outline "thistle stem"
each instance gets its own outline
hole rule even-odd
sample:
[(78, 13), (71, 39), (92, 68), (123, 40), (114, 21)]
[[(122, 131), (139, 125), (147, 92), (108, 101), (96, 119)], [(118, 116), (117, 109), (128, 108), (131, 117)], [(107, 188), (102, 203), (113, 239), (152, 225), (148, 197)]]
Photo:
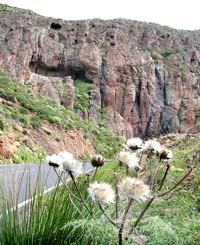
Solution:
[(57, 176), (63, 184), (64, 186), (71, 196), (73, 196), (76, 200), (81, 201), (78, 197), (73, 194), (67, 185), (63, 180), (62, 178), (58, 173), (55, 167), (54, 166), (54, 170)]
[(118, 237), (119, 241), (119, 245), (122, 245), (123, 239), (122, 237), (123, 233), (124, 226), (127, 215), (130, 208), (132, 204), (133, 200), (132, 198), (131, 198), (128, 203), (123, 215), (121, 223), (119, 228)]
[(114, 176), (115, 176), (115, 216), (117, 220), (118, 218), (118, 212), (119, 198), (118, 182), (118, 175), (116, 172)]
[(190, 167), (188, 172), (176, 183), (173, 187), (165, 192), (158, 195), (158, 197), (162, 197), (171, 192), (179, 185), (190, 175), (193, 170), (193, 167)]
[[(155, 195), (151, 198), (150, 198), (145, 207), (140, 214), (138, 218), (131, 229), (129, 233), (129, 235), (132, 233), (134, 228), (136, 228), (136, 227), (140, 221), (142, 217), (143, 217), (147, 210), (150, 206), (152, 202), (153, 202), (155, 198), (164, 196), (172, 191), (180, 184), (189, 176), (193, 169), (191, 166), (189, 170), (171, 189), (170, 189), (167, 191), (161, 194)], [(169, 164), (168, 164), (162, 180), (159, 188), (158, 189), (159, 192), (161, 190), (167, 175), (170, 167)]]
[[(155, 196), (154, 196), (150, 198), (145, 207), (140, 214), (138, 218), (135, 222), (129, 233), (129, 235), (132, 233), (134, 228), (136, 228), (136, 226), (137, 226), (141, 219), (144, 215), (146, 211), (147, 211), (151, 204), (154, 200), (157, 197)], [(169, 170), (170, 166), (171, 165), (167, 164), (166, 170), (163, 177), (160, 185), (158, 189), (159, 192), (161, 190), (167, 175)]]
[(135, 227), (136, 229), (136, 227), (140, 221), (141, 219), (144, 215), (150, 206), (153, 201), (154, 201), (155, 197), (151, 197), (148, 201), (145, 207), (142, 211), (139, 216), (135, 222), (133, 226), (129, 232), (129, 236), (133, 231)]
[(160, 185), (158, 189), (158, 192), (160, 192), (164, 184), (166, 178), (169, 170), (170, 168), (170, 167), (169, 163), (167, 163), (165, 172)]
[(108, 221), (114, 225), (115, 227), (119, 228), (119, 227), (112, 219), (105, 211), (102, 206), (100, 202), (98, 200), (98, 205), (100, 209), (104, 215), (108, 220)]
[(84, 217), (80, 210), (74, 202), (71, 197), (71, 195), (69, 192), (69, 199), (71, 203), (75, 208), (80, 215), (83, 220), (84, 218)]
[(96, 176), (98, 171), (98, 167), (95, 167), (95, 169), (93, 173), (92, 177), (93, 181)]
[[(91, 200), (91, 198), (90, 197), (88, 203), (89, 201), (89, 206), (92, 218), (94, 216), (93, 211)], [(86, 176), (87, 180), (87, 185), (89, 189), (90, 179), (90, 175), (87, 174)]]
[(91, 212), (89, 208), (85, 202), (80, 191), (78, 187), (74, 176), (70, 170), (69, 173), (69, 174), (75, 187), (80, 198), (80, 201), (83, 205), (88, 211), (91, 216), (92, 217), (93, 217)]
[[(150, 181), (150, 189), (152, 190), (154, 186), (155, 181), (159, 171), (160, 165), (161, 160), (160, 159), (158, 163), (154, 174)], [(152, 174), (152, 171), (151, 172)]]
[(128, 175), (129, 171), (129, 169), (127, 165), (126, 166), (126, 177)]

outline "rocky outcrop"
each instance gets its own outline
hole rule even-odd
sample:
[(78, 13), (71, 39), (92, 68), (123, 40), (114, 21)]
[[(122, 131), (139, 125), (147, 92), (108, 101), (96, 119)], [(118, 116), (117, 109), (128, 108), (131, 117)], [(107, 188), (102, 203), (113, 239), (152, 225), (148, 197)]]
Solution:
[(72, 153), (75, 157), (80, 158), (86, 156), (92, 156), (95, 152), (95, 151), (89, 139), (85, 139), (83, 133), (79, 130), (73, 130), (67, 131), (56, 126), (52, 126), (46, 122), (46, 126), (39, 129), (33, 128), (24, 128), (18, 124), (15, 123), (11, 129), (10, 127), (7, 134), (0, 133), (0, 163), (2, 159), (8, 159), (15, 162), (14, 158), (20, 153), (22, 145), (23, 143), (23, 151), (37, 152), (42, 149), (50, 155), (55, 153), (57, 154), (62, 151), (67, 151)]
[(52, 97), (56, 103), (72, 108), (74, 103), (74, 94), (75, 88), (72, 80), (83, 79), (90, 81), (97, 85), (94, 93), (90, 94), (90, 107), (87, 113), (87, 118), (96, 123), (100, 123), (102, 118), (102, 109), (106, 108), (107, 114), (106, 124), (109, 129), (127, 137), (138, 135), (143, 136), (150, 136), (177, 131), (183, 132), (187, 129), (195, 125), (195, 111), (200, 110), (200, 75), (199, 71), (200, 57), (200, 31), (179, 31), (154, 24), (149, 24), (135, 21), (120, 19), (105, 21), (101, 20), (71, 21), (57, 20), (50, 18), (45, 18), (29, 12), (21, 12), (13, 14), (5, 11), (0, 13), (0, 67), (18, 81), (28, 85), (45, 95)]
[(79, 130), (73, 130), (67, 131), (58, 127), (50, 125), (47, 125), (47, 129), (49, 130), (49, 133), (45, 130), (43, 128), (39, 129), (33, 129), (29, 131), (29, 137), (38, 145), (44, 146), (43, 147), (47, 153), (51, 154), (55, 153), (57, 154), (62, 151), (67, 151), (72, 153), (75, 157), (80, 158), (86, 156), (92, 156), (95, 152), (93, 147), (89, 139), (85, 139), (83, 133)]

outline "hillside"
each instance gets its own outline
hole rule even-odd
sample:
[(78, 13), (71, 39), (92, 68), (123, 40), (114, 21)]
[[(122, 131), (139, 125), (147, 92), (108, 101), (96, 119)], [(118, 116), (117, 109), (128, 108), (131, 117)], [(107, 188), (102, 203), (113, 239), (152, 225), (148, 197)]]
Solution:
[(117, 136), (109, 132), (110, 131), (126, 138), (134, 136), (149, 137), (175, 132), (199, 132), (200, 94), (200, 81), (199, 72), (200, 52), (199, 31), (182, 31), (154, 24), (122, 19), (104, 20), (67, 21), (39, 16), (31, 11), (15, 8), (0, 4), (0, 67), (1, 73), (0, 82), (1, 134), (1, 154), (8, 159), (12, 158), (14, 162), (31, 161), (39, 161), (38, 153), (43, 158), (48, 153), (69, 150), (79, 157), (85, 157), (92, 154), (95, 150), (108, 157), (114, 155), (120, 147), (121, 141)]
[[(200, 172), (199, 168), (200, 158), (200, 31), (184, 31), (154, 24), (122, 19), (102, 20), (69, 21), (44, 17), (29, 11), (0, 4), (0, 164), (37, 163), (47, 162), (49, 170), (55, 171), (57, 183), (53, 188), (41, 186), (43, 175), (39, 164), (35, 185), (31, 181), (32, 175), (30, 165), (26, 165), (18, 184), (13, 171), (13, 188), (1, 185), (0, 196), (0, 244), (73, 244), (84, 245), (88, 244), (151, 245), (198, 245), (200, 240)], [(81, 160), (90, 159), (95, 171), (83, 173), (86, 168)], [(26, 202), (20, 203), (19, 198), (22, 189)], [(4, 171), (0, 176), (4, 184)], [(91, 157), (95, 153), (103, 155)]]
[[(33, 244), (37, 243), (42, 244), (98, 244), (102, 245), (109, 244), (113, 245), (118, 243), (118, 239), (117, 228), (107, 220), (107, 216), (103, 215), (96, 202), (88, 198), (88, 184), (94, 182), (94, 177), (100, 183), (109, 183), (114, 190), (116, 182), (116, 173), (120, 182), (127, 176), (131, 177), (135, 176), (135, 171), (131, 170), (127, 173), (126, 168), (119, 165), (118, 161), (112, 161), (108, 164), (106, 164), (99, 169), (96, 176), (92, 175), (90, 177), (87, 175), (77, 178), (77, 185), (84, 197), (85, 202), (91, 205), (94, 215), (92, 218), (78, 198), (76, 199), (76, 192), (72, 183), (67, 183), (72, 192), (67, 191), (66, 187), (55, 188), (53, 192), (45, 195), (41, 193), (38, 195), (34, 191), (34, 196), (29, 208), (21, 209), (17, 208), (13, 209), (13, 202), (10, 203), (8, 199), (1, 199), (0, 212), (3, 211), (1, 218), (0, 237), (0, 244)], [(139, 245), (169, 245), (173, 244), (178, 245), (195, 245), (199, 244), (200, 235), (199, 231), (200, 225), (200, 190), (199, 185), (200, 135), (190, 136), (186, 135), (176, 140), (173, 135), (163, 137), (161, 140), (171, 146), (173, 151), (173, 159), (169, 161), (170, 167), (161, 193), (168, 192), (167, 195), (156, 198), (146, 212), (133, 234), (128, 235), (127, 229), (130, 224), (134, 224), (137, 218), (149, 201), (140, 201), (135, 200), (130, 210), (125, 225), (123, 244), (128, 245), (136, 244)], [(166, 170), (166, 162), (160, 162), (155, 155), (145, 165), (146, 172), (143, 168), (139, 173), (140, 178), (145, 179), (149, 172), (150, 166), (153, 166), (153, 170), (159, 166), (159, 173), (156, 179), (153, 191), (154, 195)], [(121, 222), (121, 214), (126, 211), (127, 200), (120, 191), (120, 199), (118, 210), (120, 215), (116, 222)], [(102, 203), (104, 210), (115, 220), (115, 203)], [(178, 185), (176, 189), (169, 193), (168, 191), (173, 186), (184, 176), (190, 166), (193, 166), (192, 172)], [(27, 183), (27, 196), (31, 188), (30, 184)]]
[[(185, 132), (197, 123), (200, 107), (200, 80), (199, 73), (200, 51), (199, 31), (182, 31), (154, 24), (122, 19), (108, 20), (104, 21), (99, 19), (80, 21), (66, 21), (59, 19), (48, 18), (37, 15), (32, 12), (0, 5), (0, 29), (1, 33), (0, 42), (0, 67), (15, 80), (28, 86), (43, 95), (50, 96), (58, 105), (62, 104), (65, 108), (73, 107), (80, 117), (98, 124), (102, 122), (102, 117), (106, 127), (114, 132), (127, 137), (139, 135), (143, 137), (173, 132)], [(75, 103), (75, 80), (82, 80), (95, 85), (91, 92), (87, 94), (87, 103), (79, 106)]]
[(101, 125), (96, 125), (90, 122), (80, 119), (73, 111), (62, 106), (58, 106), (49, 98), (32, 91), (29, 87), (26, 86), (11, 80), (4, 74), (0, 72), (0, 158), (1, 164), (7, 163), (38, 162), (44, 161), (47, 154), (57, 153), (63, 150), (72, 152), (76, 157), (83, 158), (87, 158), (96, 152), (102, 154), (106, 157), (112, 157), (120, 148), (122, 144), (122, 139), (110, 132)]

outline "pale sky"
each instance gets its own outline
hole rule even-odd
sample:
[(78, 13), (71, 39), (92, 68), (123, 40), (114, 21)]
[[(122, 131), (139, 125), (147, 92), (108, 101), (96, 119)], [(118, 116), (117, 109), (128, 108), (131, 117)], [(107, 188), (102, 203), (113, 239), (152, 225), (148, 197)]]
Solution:
[(98, 18), (104, 19), (123, 18), (157, 23), (179, 29), (184, 29), (193, 30), (200, 29), (200, 0), (0, 0), (0, 3), (4, 3), (9, 5), (32, 10), (39, 14), (67, 20), (74, 20)]

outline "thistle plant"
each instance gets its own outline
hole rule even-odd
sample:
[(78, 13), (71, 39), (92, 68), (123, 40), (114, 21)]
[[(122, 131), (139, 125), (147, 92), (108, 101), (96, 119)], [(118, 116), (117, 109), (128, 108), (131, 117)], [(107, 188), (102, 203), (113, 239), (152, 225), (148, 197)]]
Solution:
[[(73, 157), (71, 153), (64, 152), (51, 156), (47, 158), (49, 165), (53, 167), (58, 177), (62, 182), (70, 196), (71, 205), (75, 206), (82, 219), (84, 217), (83, 210), (88, 212), (92, 219), (97, 219), (94, 207), (98, 207), (101, 212), (105, 217), (107, 221), (115, 227), (118, 233), (118, 244), (122, 245), (124, 236), (129, 236), (135, 232), (139, 223), (155, 199), (164, 197), (176, 189), (192, 172), (192, 167), (190, 167), (183, 177), (166, 190), (163, 190), (170, 168), (170, 160), (172, 159), (173, 155), (171, 151), (161, 146), (160, 143), (153, 140), (149, 140), (144, 143), (138, 138), (127, 141), (130, 151), (122, 151), (117, 155), (117, 159), (128, 169), (130, 169), (130, 172), (126, 171), (126, 177), (122, 177), (118, 172), (114, 172), (114, 186), (104, 182), (98, 182), (95, 180), (97, 176), (97, 169), (101, 168), (104, 164), (106, 159), (99, 155), (92, 156), (91, 163), (95, 169), (94, 173), (91, 177), (88, 173), (86, 177), (87, 196), (82, 193), (81, 189), (77, 182), (76, 177), (77, 174), (83, 173), (83, 163)], [(157, 160), (154, 167), (148, 168), (148, 162), (144, 163), (144, 169), (140, 167), (141, 159), (149, 159), (153, 154)], [(147, 202), (139, 214), (133, 216), (131, 211), (136, 206), (138, 202)], [(72, 181), (75, 192), (66, 184), (63, 178), (63, 173), (68, 174)], [(140, 172), (145, 172), (145, 175), (151, 177), (151, 183), (147, 182), (141, 177)], [(132, 170), (137, 170), (137, 176), (133, 177)], [(78, 208), (75, 202), (79, 202), (83, 208)], [(147, 154), (147, 158), (142, 157)]]
[(92, 155), (91, 162), (92, 166), (94, 167), (93, 178), (94, 178), (97, 173), (98, 169), (104, 165), (105, 161), (105, 160), (102, 155), (94, 155), (93, 157)]

